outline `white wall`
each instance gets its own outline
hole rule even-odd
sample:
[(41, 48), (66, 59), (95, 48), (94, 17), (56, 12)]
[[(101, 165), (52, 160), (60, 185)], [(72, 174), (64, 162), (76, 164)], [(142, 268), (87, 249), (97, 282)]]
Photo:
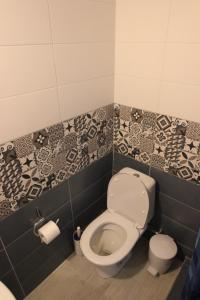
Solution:
[(115, 102), (133, 106), (144, 109), (180, 117), (195, 121), (200, 122), (200, 0), (116, 0), (116, 53), (115, 76)]
[(114, 44), (114, 0), (0, 0), (0, 144), (15, 138), (98, 107), (113, 102)]

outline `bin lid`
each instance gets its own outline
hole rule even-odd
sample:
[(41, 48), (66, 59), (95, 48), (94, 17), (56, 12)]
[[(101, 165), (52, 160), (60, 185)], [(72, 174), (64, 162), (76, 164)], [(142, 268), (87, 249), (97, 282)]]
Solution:
[(150, 240), (149, 246), (151, 250), (158, 258), (165, 259), (171, 259), (176, 256), (177, 252), (177, 246), (173, 239), (170, 236), (162, 234), (155, 234)]

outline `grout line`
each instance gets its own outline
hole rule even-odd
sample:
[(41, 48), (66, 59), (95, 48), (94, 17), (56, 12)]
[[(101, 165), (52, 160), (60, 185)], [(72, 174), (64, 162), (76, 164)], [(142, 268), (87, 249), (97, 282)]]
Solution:
[(107, 176), (111, 174), (109, 173), (112, 172), (112, 169), (106, 173), (101, 177), (93, 183), (86, 188), (80, 192), (74, 197), (71, 198), (76, 201), (76, 200), (80, 195), (81, 194), (86, 192), (91, 188), (93, 187), (97, 184), (103, 179)]
[[(123, 77), (132, 78), (148, 80), (155, 81), (161, 81), (165, 83), (175, 84), (180, 85), (195, 86), (199, 87), (200, 85), (199, 83), (195, 83), (183, 81), (171, 80), (167, 79), (163, 80), (157, 77), (151, 77), (145, 76), (147, 77), (141, 76), (132, 75), (126, 74), (116, 74), (116, 77)], [(135, 107), (133, 105), (121, 104), (119, 105), (122, 105), (131, 107)], [(142, 108), (141, 108), (139, 108), (147, 111), (149, 110)], [(116, 103), (118, 102), (113, 102)], [(153, 112), (155, 113), (154, 110)]]
[[(70, 85), (83, 83), (96, 80), (103, 79), (111, 79), (115, 76), (114, 75), (112, 72), (111, 74), (107, 74), (99, 76), (96, 76), (85, 79), (73, 81), (71, 81), (68, 83), (61, 83), (57, 86), (60, 87), (68, 86)], [(109, 103), (111, 104), (114, 102)], [(105, 105), (110, 105), (108, 104), (107, 104)], [(100, 107), (102, 107), (101, 105)]]
[(67, 185), (68, 183), (69, 195), (70, 206), (72, 217), (73, 228), (75, 231), (75, 221), (73, 209), (72, 200), (71, 190), (70, 183), (69, 179), (66, 181), (68, 181)]
[(11, 100), (13, 100), (11, 99), (19, 96), (24, 96), (29, 95), (40, 92), (47, 91), (53, 89), (57, 88), (56, 87), (56, 85), (52, 85), (54, 86), (50, 86), (45, 88), (40, 89), (36, 89), (32, 91), (20, 93), (9, 95), (11, 96), (0, 97), (0, 102)]
[(167, 196), (168, 198), (174, 201), (179, 203), (184, 206), (193, 210), (200, 214), (200, 210), (198, 210), (198, 209), (193, 207), (188, 204), (177, 199), (168, 195), (168, 194), (161, 192), (159, 194)]
[[(93, 45), (102, 44), (113, 44), (114, 40), (110, 40), (104, 41), (105, 40), (99, 41), (90, 41), (70, 42), (54, 42), (52, 38), (52, 41), (47, 42), (35, 43), (29, 43), (25, 44), (21, 43), (15, 44), (0, 44), (0, 47), (23, 47), (40, 46), (51, 46), (51, 45), (53, 41), (53, 45), (76, 45), (89, 44)], [(50, 35), (52, 35), (52, 33), (50, 30)], [(198, 42), (196, 43), (194, 42), (192, 43), (199, 44)], [(182, 43), (186, 43), (188, 42), (184, 42)], [(175, 41), (174, 43), (176, 43)], [(180, 41), (179, 43), (181, 43)], [(188, 43), (190, 43), (189, 41)]]
[(149, 40), (142, 41), (138, 40), (130, 41), (123, 40), (120, 40), (116, 41), (116, 44), (167, 44), (165, 43), (170, 44), (195, 44), (199, 45), (200, 43), (200, 42), (188, 41), (189, 42), (185, 41), (178, 41), (168, 40), (152, 41), (147, 41)]
[(54, 50), (53, 43), (53, 34), (51, 20), (51, 16), (49, 2), (50, 1), (46, 0), (47, 5), (48, 9), (48, 17), (50, 33), (50, 37), (51, 43), (50, 42), (51, 47), (51, 51), (52, 55), (54, 69), (54, 73), (56, 81), (56, 87), (57, 99), (57, 103), (60, 117), (60, 121), (62, 122), (62, 118), (61, 109), (59, 93), (58, 86), (58, 76), (56, 66), (56, 62)]
[(163, 213), (162, 215), (166, 218), (169, 219), (174, 223), (175, 223), (181, 227), (182, 227), (190, 231), (196, 235), (197, 233), (197, 231), (195, 231), (187, 226), (181, 223), (176, 220), (171, 218), (171, 217), (168, 216)]
[(158, 93), (157, 110), (159, 111), (161, 103), (161, 88), (164, 75), (164, 72), (166, 59), (167, 43), (168, 39), (169, 25), (171, 16), (172, 6), (172, 0), (169, 1), (168, 17), (167, 22), (166, 35), (165, 40), (163, 46), (163, 52), (161, 68), (160, 73), (160, 79)]
[[(58, 87), (68, 86), (74, 84), (78, 84), (83, 83), (100, 79), (104, 79), (113, 78), (114, 75), (112, 74), (108, 75), (92, 77), (87, 79), (75, 81), (72, 81), (68, 83), (58, 84), (59, 85), (54, 85), (40, 89), (35, 89), (32, 91), (25, 92), (21, 93), (18, 93), (7, 96), (0, 97), (0, 101), (4, 101), (13, 100), (11, 99), (20, 96), (24, 96), (29, 95), (40, 92), (47, 91), (52, 89), (56, 89)], [(112, 104), (112, 101), (110, 104), (106, 104), (102, 106), (95, 108), (94, 109), (94, 110), (108, 105)]]
[[(34, 253), (44, 246), (45, 245), (41, 243), (35, 248), (34, 249), (34, 250), (30, 252), (21, 260), (15, 264), (15, 266), (19, 266), (20, 265), (29, 257)], [(62, 231), (70, 224), (73, 222), (67, 222), (64, 226), (60, 228), (61, 230), (61, 234), (63, 233)], [(32, 229), (28, 230), (31, 231), (31, 230)], [(14, 269), (14, 266), (13, 267)]]
[[(14, 267), (10, 258), (8, 254), (4, 244), (1, 238), (0, 237), (3, 247), (3, 248), (6, 254), (8, 260), (11, 266), (11, 270), (12, 270), (18, 283), (20, 288), (23, 295), (24, 296), (26, 296), (26, 294), (20, 281)], [(8, 273), (7, 271), (6, 275)]]
[[(6, 248), (8, 248), (13, 245), (13, 244), (24, 236), (28, 233), (32, 231), (33, 233), (33, 227), (30, 228), (21, 234), (15, 239), (11, 241), (11, 242), (6, 245)], [(69, 201), (65, 202), (67, 203), (64, 203), (58, 208), (43, 218), (47, 219), (51, 218), (55, 214), (65, 207), (65, 206), (67, 207)], [(70, 223), (72, 222), (67, 222), (66, 225)], [(62, 229), (63, 229), (63, 227), (59, 227)], [(2, 251), (1, 249), (0, 253)]]
[[(76, 118), (76, 117), (84, 115), (91, 112), (91, 111), (98, 110), (100, 108), (104, 108), (112, 104), (111, 102), (110, 104), (108, 104), (101, 106), (97, 108), (95, 108), (92, 110), (86, 111), (86, 112), (75, 115), (72, 116), (74, 117), (69, 117), (69, 118), (62, 121), (57, 122), (52, 124), (52, 123), (46, 126), (35, 130), (25, 134), (21, 136), (21, 135), (17, 137), (13, 137), (13, 138), (3, 142), (3, 143), (0, 144), (1, 145), (3, 145), (11, 141), (13, 142), (14, 141), (21, 137), (32, 134), (39, 131), (43, 131), (42, 130), (57, 124), (62, 123), (68, 122), (72, 119)], [(90, 165), (94, 163), (93, 161)], [(97, 160), (95, 162), (99, 160), (97, 158)], [(6, 101), (7, 98), (4, 100)], [(12, 97), (7, 97), (9, 98), (10, 98)], [(111, 152), (112, 151), (108, 152), (111, 153)], [(106, 153), (105, 157), (107, 155)], [(82, 171), (81, 169), (80, 173)], [(1, 97), (0, 100), (1, 102)], [(54, 88), (56, 88), (55, 86)], [(42, 89), (41, 91), (43, 91)], [(30, 94), (29, 92), (28, 94)], [(26, 95), (25, 93), (24, 95)]]
[(84, 209), (76, 216), (75, 220), (84, 213), (91, 207), (101, 200), (102, 198), (106, 196), (107, 193), (104, 193), (99, 197), (92, 203), (86, 208)]

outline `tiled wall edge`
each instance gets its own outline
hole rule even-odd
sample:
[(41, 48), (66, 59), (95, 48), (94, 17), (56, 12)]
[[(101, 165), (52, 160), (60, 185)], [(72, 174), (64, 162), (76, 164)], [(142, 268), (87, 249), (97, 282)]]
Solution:
[(153, 167), (178, 177), (196, 184), (200, 184), (200, 123), (186, 120), (166, 115), (148, 111), (125, 105), (114, 103), (114, 110), (113, 130), (114, 134), (114, 150), (121, 154), (132, 158), (147, 165), (151, 168)]
[(9, 215), (47, 191), (51, 189), (97, 160), (101, 158), (112, 151), (113, 143), (113, 104), (109, 104), (65, 121), (61, 122), (6, 143), (0, 146), (0, 220)]

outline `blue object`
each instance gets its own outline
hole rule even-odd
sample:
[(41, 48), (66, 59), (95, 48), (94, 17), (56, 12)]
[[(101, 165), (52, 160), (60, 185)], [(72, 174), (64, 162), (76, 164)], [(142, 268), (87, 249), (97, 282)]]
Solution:
[(191, 263), (190, 264), (186, 278), (185, 283), (182, 294), (182, 300), (200, 300), (200, 230), (199, 230), (195, 247)]

